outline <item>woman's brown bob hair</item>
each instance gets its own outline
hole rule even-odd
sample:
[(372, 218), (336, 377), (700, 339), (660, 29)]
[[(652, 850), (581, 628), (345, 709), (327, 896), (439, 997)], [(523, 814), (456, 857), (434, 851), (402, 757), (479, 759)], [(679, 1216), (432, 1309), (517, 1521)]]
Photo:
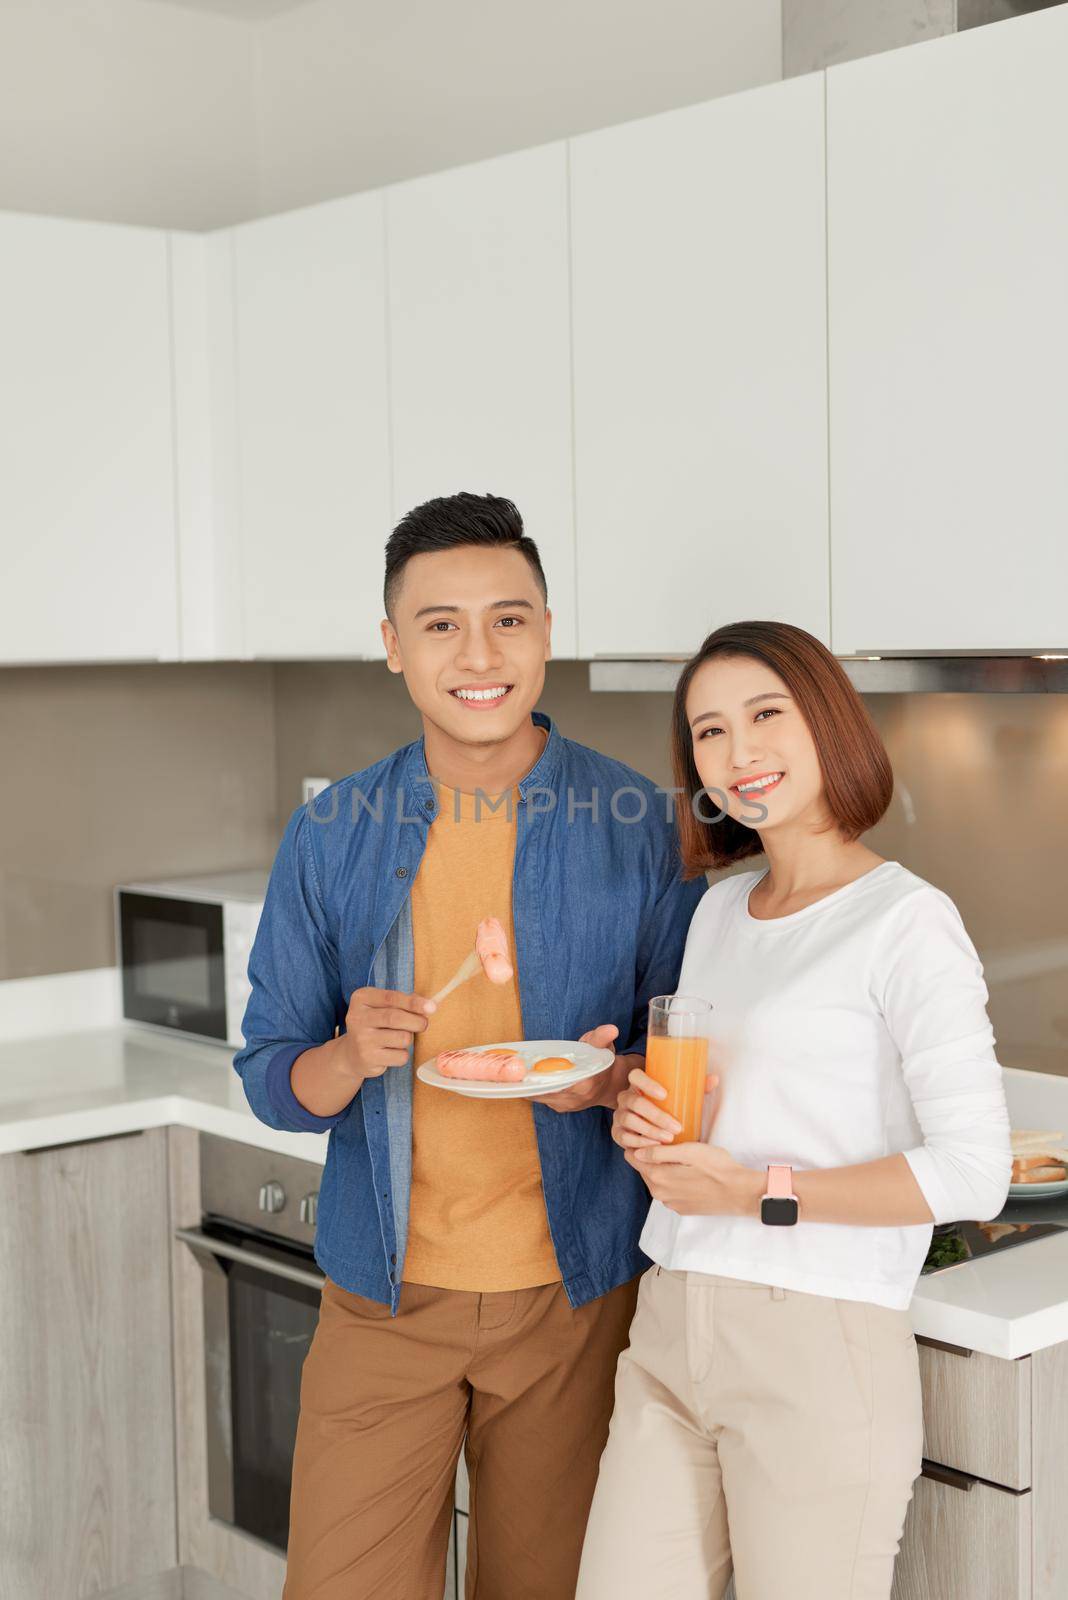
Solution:
[(714, 795), (705, 796), (694, 758), (692, 736), (686, 712), (687, 695), (696, 671), (710, 659), (748, 657), (764, 663), (780, 677), (801, 712), (813, 736), (830, 814), (846, 840), (853, 841), (879, 821), (889, 806), (893, 790), (893, 773), (887, 752), (863, 702), (838, 661), (820, 641), (801, 628), (773, 621), (743, 621), (715, 629), (683, 668), (675, 692), (672, 722), (672, 758), (676, 784), (681, 791), (677, 811), (684, 879), (691, 880), (710, 868), (719, 869), (763, 852), (757, 831), (729, 816), (713, 821), (702, 820), (703, 815), (719, 815), (723, 809)]

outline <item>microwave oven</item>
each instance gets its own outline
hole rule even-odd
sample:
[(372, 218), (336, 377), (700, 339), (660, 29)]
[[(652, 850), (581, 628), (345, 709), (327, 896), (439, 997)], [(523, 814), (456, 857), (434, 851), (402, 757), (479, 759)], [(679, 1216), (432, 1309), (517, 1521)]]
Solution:
[(123, 1016), (128, 1021), (238, 1048), (243, 1044), (241, 1026), (250, 991), (248, 962), (267, 888), (269, 869), (243, 871), (122, 884), (115, 888), (116, 943), (121, 979)]

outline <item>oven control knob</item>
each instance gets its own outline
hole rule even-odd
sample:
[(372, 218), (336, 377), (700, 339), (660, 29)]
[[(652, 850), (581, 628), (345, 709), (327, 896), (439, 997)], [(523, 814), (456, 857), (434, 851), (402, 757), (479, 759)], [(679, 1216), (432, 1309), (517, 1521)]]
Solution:
[(276, 1181), (272, 1180), (261, 1186), (259, 1193), (259, 1209), (265, 1213), (273, 1215), (282, 1211), (286, 1203), (286, 1196), (281, 1184)]
[(314, 1228), (317, 1223), (318, 1197), (318, 1190), (305, 1195), (300, 1202), (299, 1212), (301, 1222)]

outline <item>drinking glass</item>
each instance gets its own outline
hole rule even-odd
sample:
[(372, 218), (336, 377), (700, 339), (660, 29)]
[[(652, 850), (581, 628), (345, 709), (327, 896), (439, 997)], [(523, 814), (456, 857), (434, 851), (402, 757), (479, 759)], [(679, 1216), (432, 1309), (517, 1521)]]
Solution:
[(671, 1142), (693, 1142), (701, 1140), (706, 1080), (708, 1074), (712, 1003), (701, 998), (679, 995), (654, 997), (650, 1002), (645, 1072), (667, 1091), (666, 1098), (658, 1102), (659, 1106), (682, 1125), (682, 1130)]

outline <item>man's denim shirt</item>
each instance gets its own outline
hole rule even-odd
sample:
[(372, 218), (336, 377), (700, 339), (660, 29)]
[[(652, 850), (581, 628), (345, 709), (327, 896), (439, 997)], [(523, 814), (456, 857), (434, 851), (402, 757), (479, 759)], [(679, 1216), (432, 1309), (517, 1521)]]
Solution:
[[(252, 1110), (269, 1127), (331, 1133), (320, 1195), (315, 1255), (323, 1271), (343, 1288), (398, 1309), (407, 1235), (412, 1156), (412, 1061), (365, 1082), (348, 1107), (331, 1117), (316, 1117), (298, 1102), (289, 1083), (292, 1064), (301, 1053), (333, 1038), (355, 989), (366, 986), (412, 991), (414, 956), (410, 893), (437, 804), (421, 738), (361, 772), (346, 777), (291, 814), (274, 862), (248, 969), (252, 987), (243, 1023), (244, 1046), (233, 1058)], [(519, 783), (513, 891), (514, 938), (524, 1038), (574, 1039), (599, 1024), (615, 1023), (619, 1053), (643, 1052), (648, 1001), (676, 989), (688, 927), (706, 880), (682, 883), (671, 794), (621, 763), (563, 737), (545, 713), (532, 713), (549, 736), (539, 761)], [(549, 1226), (566, 1293), (573, 1307), (604, 1294), (649, 1265), (637, 1242), (648, 1208), (648, 1192), (610, 1137), (611, 1112), (601, 1107), (563, 1114), (537, 1103), (533, 1110)]]

